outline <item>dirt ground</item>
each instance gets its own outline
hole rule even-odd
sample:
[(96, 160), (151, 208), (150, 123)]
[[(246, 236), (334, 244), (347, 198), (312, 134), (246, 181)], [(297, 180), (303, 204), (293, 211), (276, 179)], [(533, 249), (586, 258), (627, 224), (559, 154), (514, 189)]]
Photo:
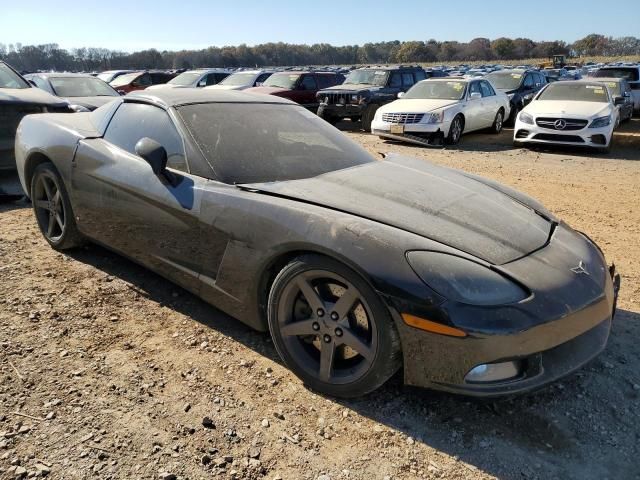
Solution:
[[(538, 198), (555, 213), (596, 240), (623, 275), (619, 306), (607, 351), (581, 371), (533, 395), (490, 404), (402, 386), (400, 376), (367, 398), (346, 402), (320, 396), (306, 389), (279, 361), (268, 336), (250, 330), (163, 279), (95, 245), (64, 256), (49, 249), (40, 235), (27, 203), (0, 204), (0, 479), (43, 475), (56, 479), (198, 479), (202, 478), (287, 480), (388, 479), (640, 479), (640, 355), (637, 348), (640, 329), (640, 148), (621, 142), (608, 156), (576, 151), (531, 151), (510, 147), (510, 133), (467, 135), (458, 149), (431, 149), (388, 143), (370, 135), (352, 132), (348, 134), (373, 152), (396, 151), (494, 178)], [(640, 121), (636, 120), (625, 131), (639, 132)]]

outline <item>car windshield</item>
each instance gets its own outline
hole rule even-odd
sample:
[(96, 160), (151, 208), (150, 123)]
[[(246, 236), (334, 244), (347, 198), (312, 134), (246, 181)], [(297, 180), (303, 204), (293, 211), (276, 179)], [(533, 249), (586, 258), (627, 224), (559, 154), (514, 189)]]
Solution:
[(10, 68), (7, 65), (0, 63), (0, 88), (6, 88), (19, 89), (30, 88), (29, 82), (27, 82)]
[(117, 92), (105, 82), (95, 77), (50, 77), (49, 81), (55, 94), (61, 97), (80, 97), (103, 96), (120, 96)]
[(278, 73), (270, 76), (263, 84), (263, 86), (268, 87), (274, 87), (288, 89), (292, 89), (296, 84), (301, 75), (299, 74)]
[(464, 97), (466, 89), (466, 82), (460, 81), (432, 81), (428, 80), (419, 82), (410, 89), (407, 92), (402, 98), (405, 99), (430, 99), (453, 100), (459, 100)]
[(127, 85), (134, 81), (136, 79), (143, 73), (139, 72), (133, 72), (135, 73), (126, 74), (119, 76), (110, 82), (111, 86), (115, 87)]
[(384, 86), (388, 77), (389, 72), (382, 70), (356, 70), (349, 73), (344, 82), (346, 84), (364, 84), (378, 86)]
[(640, 80), (640, 76), (637, 68), (607, 68), (605, 69), (600, 69), (595, 73), (594, 77), (602, 77), (623, 78), (629, 81), (636, 81)]
[(495, 88), (502, 90), (514, 90), (518, 88), (522, 80), (523, 74), (516, 72), (496, 72), (488, 74), (485, 78), (493, 84)]
[(177, 109), (185, 124), (213, 169), (218, 180), (230, 184), (240, 184), (291, 180), (314, 177), (326, 173), (376, 161), (367, 151), (311, 112), (297, 105), (262, 104), (252, 103), (206, 103), (181, 106)]
[(610, 92), (615, 96), (622, 96), (622, 85), (620, 82), (612, 81), (603, 81), (600, 83), (602, 83), (608, 87)]
[(168, 84), (180, 86), (190, 86), (195, 84), (203, 74), (200, 72), (185, 72), (167, 82)]
[(227, 77), (220, 82), (219, 85), (236, 86), (252, 85), (256, 74), (252, 73), (236, 73)]
[(608, 102), (609, 98), (605, 86), (600, 84), (583, 84), (559, 82), (549, 85), (541, 94), (537, 100), (564, 101)]

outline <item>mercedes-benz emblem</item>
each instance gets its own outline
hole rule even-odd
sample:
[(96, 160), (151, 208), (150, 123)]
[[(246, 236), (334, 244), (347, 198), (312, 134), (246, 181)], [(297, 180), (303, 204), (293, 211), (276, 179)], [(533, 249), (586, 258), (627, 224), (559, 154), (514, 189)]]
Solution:
[(589, 273), (586, 269), (586, 264), (582, 261), (580, 261), (578, 265), (578, 266), (571, 268), (571, 271), (576, 274), (582, 274), (589, 275)]
[(566, 121), (563, 119), (559, 119), (554, 122), (554, 126), (556, 130), (564, 130), (566, 127)]

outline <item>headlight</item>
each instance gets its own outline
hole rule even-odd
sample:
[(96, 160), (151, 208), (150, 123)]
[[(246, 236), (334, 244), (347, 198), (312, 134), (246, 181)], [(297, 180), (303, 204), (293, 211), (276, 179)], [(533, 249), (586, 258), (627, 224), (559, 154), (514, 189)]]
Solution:
[(530, 124), (533, 125), (534, 123), (533, 117), (529, 114), (524, 112), (521, 112), (518, 117), (521, 122), (526, 124)]
[(351, 97), (350, 99), (352, 103), (358, 103), (360, 98), (359, 95), (351, 95)]
[(430, 124), (442, 123), (442, 122), (444, 118), (444, 111), (436, 111), (438, 112), (433, 112), (429, 113), (424, 116), (424, 122)]
[(76, 112), (90, 112), (90, 110), (82, 105), (72, 104), (68, 107), (72, 110)]
[(441, 295), (450, 300), (473, 305), (498, 305), (515, 303), (528, 297), (530, 294), (513, 281), (490, 269), (474, 262), (452, 255), (437, 252), (417, 251), (407, 252), (407, 260), (412, 268), (424, 283)]
[(507, 95), (508, 99), (511, 100), (514, 98), (515, 94), (516, 93), (511, 93)]
[(589, 128), (601, 128), (610, 125), (611, 121), (611, 116), (605, 116), (594, 119), (592, 122), (589, 126)]

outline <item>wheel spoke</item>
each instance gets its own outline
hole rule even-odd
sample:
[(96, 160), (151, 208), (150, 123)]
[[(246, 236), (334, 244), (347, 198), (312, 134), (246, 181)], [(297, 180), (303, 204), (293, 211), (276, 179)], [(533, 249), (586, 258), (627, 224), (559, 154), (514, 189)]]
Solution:
[(53, 197), (52, 202), (56, 211), (59, 209), (60, 205), (60, 191), (58, 190), (56, 190), (56, 192)]
[(332, 342), (328, 342), (322, 341), (320, 356), (320, 364), (319, 375), (322, 381), (329, 381), (331, 377), (332, 373), (333, 365), (333, 361), (335, 353), (335, 344)]
[(281, 334), (285, 336), (314, 335), (318, 333), (313, 329), (313, 325), (315, 322), (315, 320), (303, 320), (287, 324), (280, 328)]
[(64, 227), (64, 223), (60, 214), (59, 213), (55, 213), (55, 220), (59, 227), (61, 232), (63, 232)]
[(56, 221), (53, 212), (50, 212), (48, 217), (47, 234), (48, 237), (51, 238), (53, 234)]
[(53, 197), (50, 186), (49, 187), (48, 180), (43, 176), (41, 179), (42, 185), (48, 200), (51, 201)]
[(354, 350), (368, 360), (373, 360), (373, 353), (371, 347), (368, 345), (354, 333), (351, 329), (343, 328), (342, 336), (337, 338), (341, 343), (348, 346)]
[(303, 277), (299, 277), (297, 280), (297, 284), (301, 291), (304, 297), (315, 314), (319, 309), (325, 310), (325, 306), (323, 302), (313, 286)]
[(338, 300), (333, 308), (333, 312), (338, 313), (338, 321), (346, 317), (352, 309), (354, 305), (359, 299), (359, 292), (353, 287), (351, 287), (346, 290)]
[(48, 210), (49, 206), (49, 203), (45, 200), (37, 200), (33, 203), (35, 203), (36, 208), (45, 209), (43, 210)]

